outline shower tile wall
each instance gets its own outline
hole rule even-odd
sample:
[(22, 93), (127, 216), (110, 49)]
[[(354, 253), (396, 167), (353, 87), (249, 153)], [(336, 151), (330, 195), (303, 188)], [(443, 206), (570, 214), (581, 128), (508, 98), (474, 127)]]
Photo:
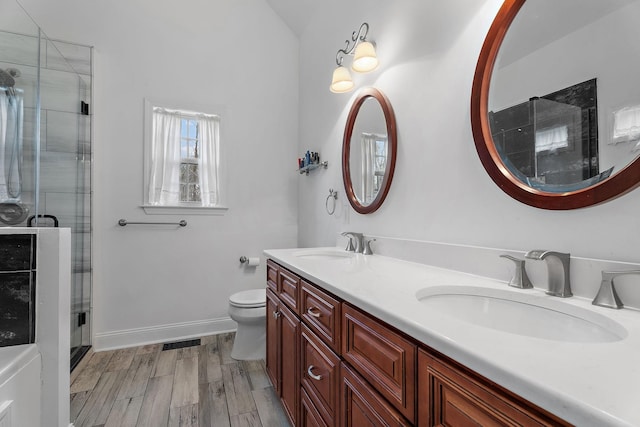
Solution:
[(2, 234), (0, 238), (0, 347), (30, 343), (35, 342), (35, 276), (36, 272), (35, 253), (35, 235), (31, 234), (9, 235)]
[[(80, 116), (80, 101), (91, 103), (91, 47), (43, 39), (40, 43), (40, 174), (39, 213), (54, 215), (58, 218), (60, 227), (70, 227), (72, 232), (73, 283), (88, 290), (84, 292), (73, 292), (72, 313), (83, 311), (75, 307), (89, 307), (90, 290), (91, 242), (90, 235), (91, 159), (92, 153), (89, 116)], [(36, 114), (38, 39), (32, 36), (0, 31), (0, 68), (17, 67), (22, 73), (15, 86), (24, 90), (24, 135), (23, 202), (30, 206), (30, 215), (34, 214), (35, 197), (34, 193), (35, 157), (34, 133)], [(40, 222), (41, 226), (51, 224), (46, 222)]]

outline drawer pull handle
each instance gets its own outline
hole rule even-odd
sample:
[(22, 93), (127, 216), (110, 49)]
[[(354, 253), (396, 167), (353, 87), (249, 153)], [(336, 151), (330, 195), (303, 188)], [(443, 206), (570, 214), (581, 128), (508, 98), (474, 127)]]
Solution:
[(309, 365), (307, 372), (308, 376), (313, 379), (317, 381), (319, 381), (322, 379), (322, 375), (317, 375), (313, 374), (312, 370), (316, 367), (312, 365)]
[(315, 307), (311, 307), (307, 309), (307, 313), (311, 316), (315, 318), (319, 318), (321, 317), (321, 313), (318, 311), (314, 311), (318, 309)]
[(280, 312), (276, 310), (276, 311), (273, 312), (273, 316), (276, 320), (277, 319), (279, 318), (281, 314)]

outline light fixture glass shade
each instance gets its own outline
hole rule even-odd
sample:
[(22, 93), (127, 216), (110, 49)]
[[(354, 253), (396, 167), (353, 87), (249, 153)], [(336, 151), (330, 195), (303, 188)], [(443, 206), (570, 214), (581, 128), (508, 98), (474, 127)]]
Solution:
[(353, 89), (354, 85), (350, 74), (347, 68), (343, 66), (339, 66), (334, 70), (333, 75), (332, 81), (330, 87), (331, 92), (338, 93), (342, 93), (347, 92)]
[(373, 70), (377, 68), (379, 62), (376, 55), (375, 48), (372, 43), (365, 41), (358, 44), (355, 49), (354, 58), (352, 65), (353, 70), (361, 73), (365, 73)]

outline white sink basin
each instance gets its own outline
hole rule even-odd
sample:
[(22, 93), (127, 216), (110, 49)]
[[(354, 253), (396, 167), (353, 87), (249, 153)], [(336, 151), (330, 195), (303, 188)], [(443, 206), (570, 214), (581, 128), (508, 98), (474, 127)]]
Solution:
[(294, 256), (301, 258), (317, 260), (342, 260), (351, 258), (356, 257), (354, 253), (338, 249), (328, 248), (316, 249), (313, 248), (301, 250), (292, 254)]
[(420, 290), (416, 294), (417, 299), (428, 309), (459, 320), (483, 327), (515, 334), (549, 340), (568, 342), (598, 343), (620, 341), (628, 335), (624, 327), (611, 319), (598, 313), (546, 297), (537, 296), (525, 291), (513, 291), (467, 286), (437, 286)]

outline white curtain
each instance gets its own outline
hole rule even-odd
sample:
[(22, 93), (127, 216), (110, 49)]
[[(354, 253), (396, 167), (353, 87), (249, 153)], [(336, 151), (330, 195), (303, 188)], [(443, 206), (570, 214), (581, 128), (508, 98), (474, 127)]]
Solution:
[(178, 112), (170, 111), (161, 108), (153, 107), (151, 154), (151, 165), (149, 191), (149, 203), (153, 205), (177, 205), (180, 201), (180, 163), (181, 159), (180, 152), (180, 131), (181, 119)]
[(640, 106), (636, 106), (626, 107), (616, 111), (613, 114), (613, 134), (611, 143), (615, 144), (623, 142), (635, 142), (640, 140)]
[(219, 200), (219, 132), (219, 117), (202, 114), (198, 116), (198, 124), (201, 144), (199, 161), (199, 174), (201, 193), (202, 206), (214, 206), (218, 204)]
[(375, 186), (374, 178), (375, 172), (375, 148), (376, 134), (362, 133), (361, 138), (361, 150), (362, 156), (361, 160), (362, 166), (362, 178), (361, 182), (362, 188), (363, 202), (370, 203), (375, 198), (376, 194), (374, 194)]
[(535, 152), (537, 153), (545, 151), (568, 147), (569, 143), (568, 130), (568, 126), (558, 126), (552, 128), (536, 131), (535, 136)]

